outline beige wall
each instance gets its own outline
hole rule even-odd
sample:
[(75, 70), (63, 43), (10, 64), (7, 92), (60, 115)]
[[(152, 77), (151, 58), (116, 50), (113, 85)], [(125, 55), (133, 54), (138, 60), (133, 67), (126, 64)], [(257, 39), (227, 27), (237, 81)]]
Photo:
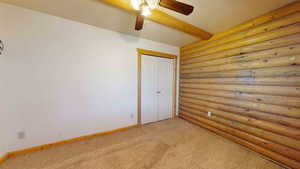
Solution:
[[(180, 50), (176, 47), (95, 27), (21, 8), (0, 3), (0, 37), (5, 45), (4, 53), (0, 57), (0, 76), (1, 80), (0, 87), (0, 139), (0, 152), (12, 151), (80, 136), (114, 129), (136, 124), (137, 102), (137, 48), (141, 48), (175, 54)], [(26, 139), (18, 139), (16, 134), (21, 131), (26, 133)]]

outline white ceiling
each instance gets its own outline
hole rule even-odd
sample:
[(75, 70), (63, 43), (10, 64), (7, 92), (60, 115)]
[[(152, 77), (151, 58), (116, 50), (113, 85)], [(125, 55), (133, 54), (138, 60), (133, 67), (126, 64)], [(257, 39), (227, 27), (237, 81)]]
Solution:
[[(35, 10), (57, 16), (111, 30), (136, 36), (177, 46), (182, 46), (200, 39), (178, 31), (150, 21), (146, 21), (143, 30), (139, 32), (134, 31), (135, 18), (136, 17), (122, 10), (102, 3), (98, 0), (0, 0), (0, 2), (3, 2)], [(231, 27), (275, 9), (297, 0), (180, 0), (192, 5), (196, 8), (190, 16), (184, 16), (169, 10), (161, 8), (164, 11), (183, 20), (201, 28), (211, 33), (216, 33), (224, 31)]]
[(188, 16), (181, 15), (177, 13), (163, 8), (159, 8), (163, 11), (165, 11), (174, 16), (185, 21), (203, 29), (213, 34), (217, 33), (222, 32), (232, 27), (251, 19), (291, 3), (298, 0), (181, 0), (180, 1), (193, 5), (195, 8), (192, 14)]

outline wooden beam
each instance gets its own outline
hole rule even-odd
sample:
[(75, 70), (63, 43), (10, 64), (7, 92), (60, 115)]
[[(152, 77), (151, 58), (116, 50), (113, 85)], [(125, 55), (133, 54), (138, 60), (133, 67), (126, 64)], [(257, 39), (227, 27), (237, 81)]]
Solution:
[[(152, 14), (146, 17), (145, 18), (149, 19), (157, 23), (165, 25), (169, 27), (173, 28), (191, 35), (202, 39), (209, 39), (213, 35), (200, 28), (194, 26), (188, 23), (178, 19), (166, 13), (156, 9), (152, 10)], [(138, 14), (138, 11), (134, 10), (131, 5), (130, 0), (99, 0), (100, 2), (104, 2), (111, 5), (122, 9), (134, 14)]]
[(143, 49), (138, 48), (137, 50), (139, 54), (154, 56), (157, 56), (165, 58), (173, 59), (177, 59), (177, 56), (172, 54), (160, 52), (155, 51), (151, 50)]

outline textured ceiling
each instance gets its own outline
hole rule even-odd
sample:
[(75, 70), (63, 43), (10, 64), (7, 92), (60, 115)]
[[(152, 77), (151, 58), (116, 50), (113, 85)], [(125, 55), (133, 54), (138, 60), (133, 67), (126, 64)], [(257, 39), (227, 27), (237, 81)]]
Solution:
[[(115, 31), (129, 34), (160, 42), (166, 43), (171, 45), (180, 46), (193, 42), (199, 39), (178, 31), (150, 21), (146, 21), (143, 30), (139, 32), (134, 31), (135, 18), (136, 17), (122, 10), (102, 3), (97, 0), (0, 0), (0, 2), (3, 2), (31, 9), (52, 15), (65, 18), (95, 26)], [(194, 12), (189, 16), (184, 16), (169, 10), (160, 8), (164, 11), (183, 20), (212, 33), (222, 32), (231, 27), (270, 11), (297, 0), (180, 0), (193, 5), (195, 8)]]

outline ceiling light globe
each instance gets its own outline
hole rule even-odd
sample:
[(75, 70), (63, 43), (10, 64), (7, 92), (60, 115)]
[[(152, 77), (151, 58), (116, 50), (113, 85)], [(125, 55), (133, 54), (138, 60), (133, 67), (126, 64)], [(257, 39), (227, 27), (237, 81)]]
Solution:
[(151, 14), (150, 7), (146, 5), (143, 5), (142, 8), (142, 14), (143, 16), (147, 16)]
[(146, 0), (147, 3), (150, 8), (150, 9), (154, 9), (158, 7), (160, 0)]
[(142, 2), (142, 0), (131, 0), (131, 4), (134, 9), (136, 10), (140, 10), (140, 6)]

